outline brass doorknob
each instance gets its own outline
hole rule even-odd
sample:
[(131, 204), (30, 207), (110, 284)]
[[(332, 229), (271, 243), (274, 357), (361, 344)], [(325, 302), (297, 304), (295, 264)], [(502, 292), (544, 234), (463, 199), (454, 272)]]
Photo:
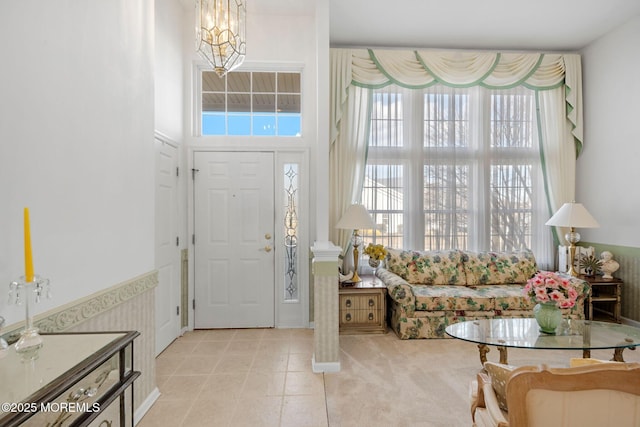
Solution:
[(269, 245), (266, 245), (264, 248), (264, 249), (266, 252), (270, 252), (272, 249), (273, 248)]

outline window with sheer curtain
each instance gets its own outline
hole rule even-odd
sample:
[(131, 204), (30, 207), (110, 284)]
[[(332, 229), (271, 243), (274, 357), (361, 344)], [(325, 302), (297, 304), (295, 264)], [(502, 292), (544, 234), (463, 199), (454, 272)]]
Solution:
[(460, 88), (437, 85), (422, 89), (408, 89), (391, 85), (372, 92), (368, 152), (361, 200), (370, 212), (378, 227), (376, 231), (370, 230), (364, 234), (365, 241), (380, 243), (390, 247), (432, 250), (458, 249), (479, 250), (515, 250), (539, 246), (547, 213), (537, 134), (535, 92), (522, 86), (509, 89), (489, 89), (479, 86)]

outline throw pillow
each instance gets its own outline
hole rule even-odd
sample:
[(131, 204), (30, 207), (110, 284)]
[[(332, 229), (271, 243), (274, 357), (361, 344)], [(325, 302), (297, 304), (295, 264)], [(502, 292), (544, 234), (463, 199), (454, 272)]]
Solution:
[(474, 286), (478, 285), (499, 284), (524, 283), (535, 274), (537, 270), (537, 266), (535, 258), (531, 251), (526, 250), (525, 251), (503, 252), (473, 252), (469, 251), (463, 252), (462, 259), (466, 276), (467, 285)]
[(385, 264), (387, 270), (399, 276), (411, 284), (438, 285), (466, 285), (466, 277), (464, 269), (461, 262), (461, 251), (457, 250), (429, 251), (397, 250), (398, 249), (387, 248), (388, 252)]
[(502, 410), (507, 411), (506, 394), (506, 384), (512, 373), (514, 366), (491, 362), (488, 361), (484, 363), (484, 368), (491, 379), (493, 389), (497, 398), (499, 406)]

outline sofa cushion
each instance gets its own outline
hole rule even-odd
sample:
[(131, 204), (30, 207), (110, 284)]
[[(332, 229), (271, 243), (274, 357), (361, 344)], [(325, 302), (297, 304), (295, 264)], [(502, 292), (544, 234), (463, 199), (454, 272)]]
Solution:
[(528, 300), (523, 293), (521, 285), (498, 285), (471, 287), (439, 285), (410, 285), (416, 300), (416, 310), (450, 310), (459, 311), (463, 310), (484, 311), (495, 310), (499, 312), (511, 310), (531, 310), (535, 304)]
[(386, 260), (386, 268), (401, 277), (409, 283), (416, 284), (439, 285), (466, 285), (466, 276), (464, 268), (462, 265), (462, 254), (459, 250), (441, 251), (418, 251), (402, 250), (387, 248), (388, 252)]
[(467, 285), (503, 284), (524, 283), (536, 273), (537, 269), (535, 258), (532, 252), (527, 250), (519, 252), (474, 252), (464, 251), (461, 255), (466, 276), (466, 281)]
[(475, 287), (481, 293), (488, 295), (492, 295), (494, 297), (495, 309), (499, 311), (518, 310), (533, 310), (536, 301), (529, 300), (524, 293), (524, 284), (512, 284), (510, 285), (488, 285)]
[(481, 293), (472, 288), (462, 286), (440, 285), (411, 285), (414, 294), (416, 299), (416, 310), (428, 310), (432, 311), (445, 310), (449, 311), (454, 310), (471, 310), (488, 311), (494, 309), (494, 297), (485, 293)]

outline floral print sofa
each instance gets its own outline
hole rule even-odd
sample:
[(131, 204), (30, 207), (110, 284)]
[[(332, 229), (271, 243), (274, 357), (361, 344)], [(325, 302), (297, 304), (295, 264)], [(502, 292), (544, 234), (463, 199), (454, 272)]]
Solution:
[[(389, 248), (384, 267), (377, 270), (376, 275), (386, 284), (388, 292), (388, 322), (400, 339), (428, 338), (446, 338), (445, 327), (456, 322), (477, 319), (507, 317), (532, 317), (535, 302), (528, 300), (523, 292), (524, 285), (538, 270), (532, 251), (510, 252), (473, 252), (457, 250), (422, 252)], [(584, 302), (590, 291), (588, 282), (575, 278), (571, 278), (579, 294), (575, 306), (562, 311), (566, 318), (584, 319)]]

